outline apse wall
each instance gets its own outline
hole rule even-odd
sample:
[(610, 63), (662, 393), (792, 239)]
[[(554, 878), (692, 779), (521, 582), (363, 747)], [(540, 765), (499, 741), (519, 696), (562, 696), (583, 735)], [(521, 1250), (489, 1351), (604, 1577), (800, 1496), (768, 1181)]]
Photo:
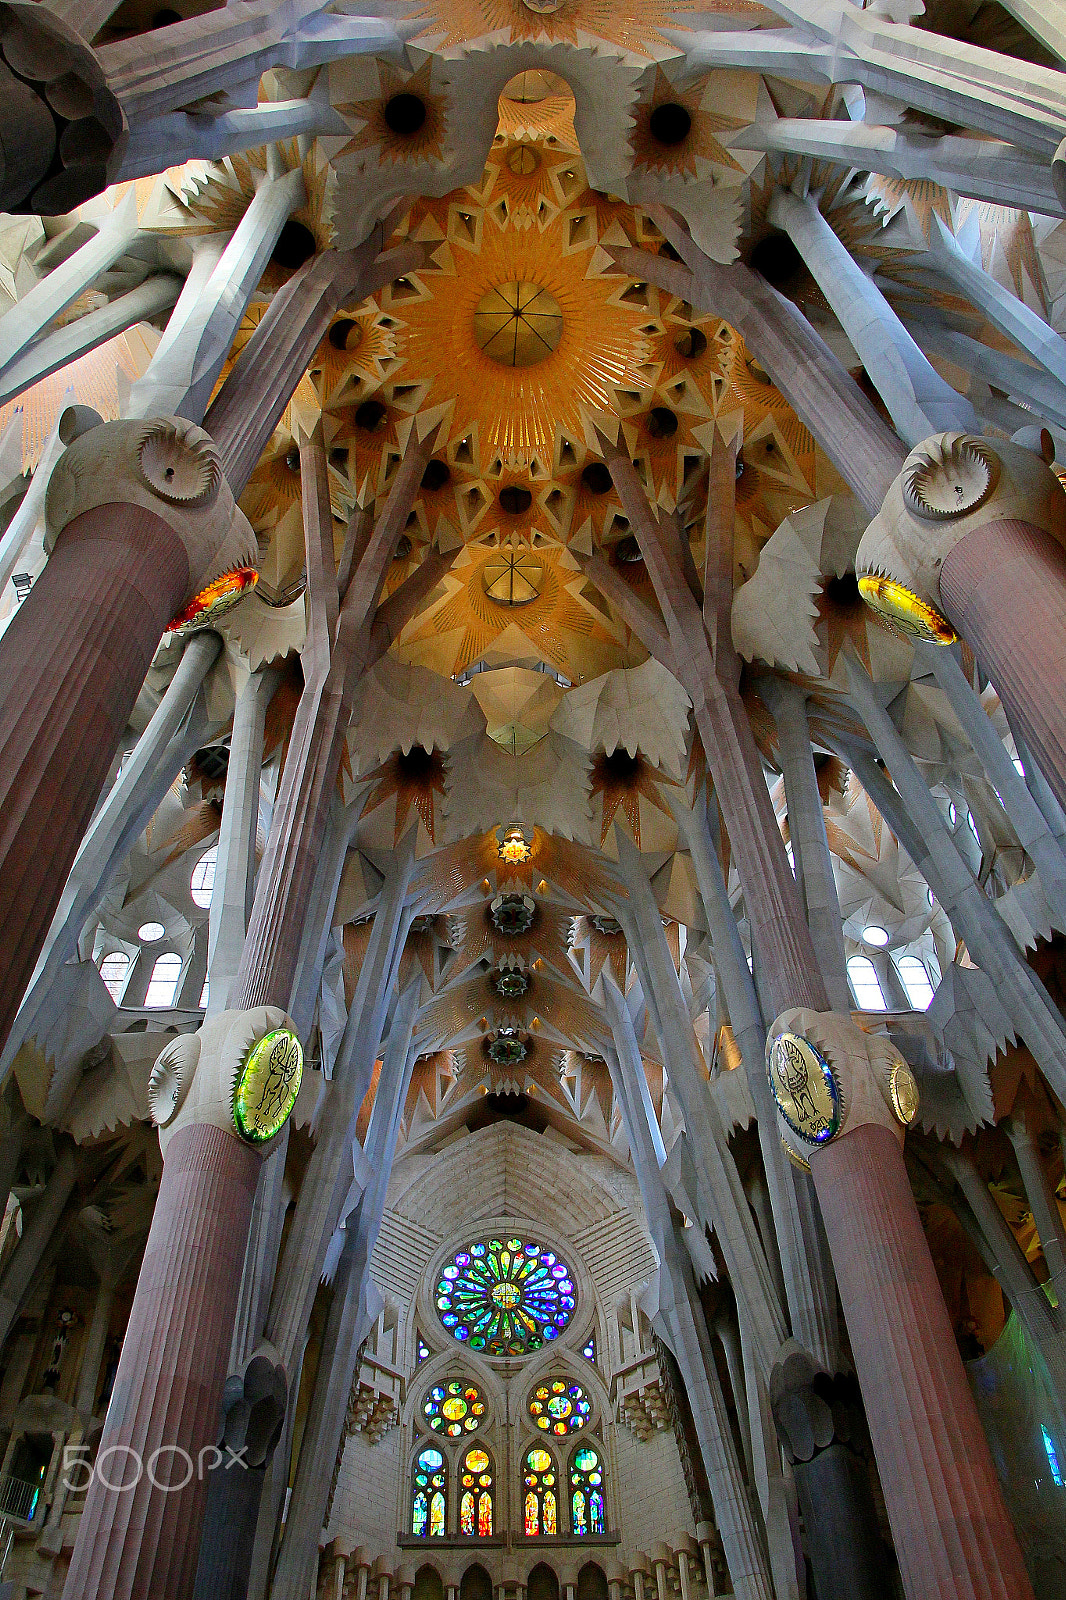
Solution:
[[(546, 1556), (565, 1588), (591, 1557), (610, 1574), (626, 1575), (657, 1543), (699, 1550), (675, 1436), (662, 1416), (640, 1439), (619, 1417), (622, 1386), (635, 1374), (658, 1377), (637, 1298), (657, 1269), (634, 1180), (609, 1158), (583, 1152), (579, 1168), (572, 1148), (553, 1133), (539, 1134), (511, 1121), (460, 1134), (443, 1150), (397, 1160), (371, 1273), (386, 1306), (366, 1350), (372, 1364), (379, 1339), (383, 1357), (391, 1354), (404, 1393), (392, 1424), (374, 1443), (364, 1428), (347, 1433), (336, 1481), (326, 1539), (403, 1584), (405, 1570), (431, 1560), (447, 1586), (458, 1582), (472, 1559), (481, 1561), (496, 1582), (524, 1582), (531, 1567)], [(441, 1268), (465, 1242), (501, 1233), (548, 1242), (570, 1266), (578, 1294), (570, 1327), (552, 1345), (522, 1359), (490, 1361), (459, 1343), (442, 1327), (433, 1301)], [(480, 1387), (486, 1407), (485, 1426), (471, 1438), (491, 1454), (496, 1540), (459, 1539), (451, 1499), (448, 1514), (449, 1538), (411, 1541), (411, 1471), (422, 1445), (435, 1445), (421, 1413), (429, 1387), (457, 1376)], [(538, 1382), (562, 1374), (583, 1386), (591, 1404), (592, 1430), (579, 1436), (602, 1455), (608, 1533), (618, 1533), (621, 1542), (586, 1545), (568, 1534), (567, 1465), (573, 1456), (573, 1441), (538, 1435), (529, 1415), (529, 1395)], [(523, 1537), (524, 1462), (531, 1447), (546, 1443), (558, 1461), (560, 1539), (543, 1543)]]

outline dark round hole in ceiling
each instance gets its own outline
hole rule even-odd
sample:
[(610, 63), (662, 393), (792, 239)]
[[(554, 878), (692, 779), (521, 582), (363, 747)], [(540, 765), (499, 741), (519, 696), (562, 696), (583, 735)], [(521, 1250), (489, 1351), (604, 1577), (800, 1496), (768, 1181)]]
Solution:
[(412, 547), (411, 539), (405, 532), (399, 537), (394, 554), (393, 560), (404, 560), (410, 555)]
[(399, 752), (396, 758), (397, 769), (404, 778), (410, 781), (422, 781), (433, 771), (435, 764), (433, 752), (416, 743), (406, 752)]
[(403, 137), (408, 137), (418, 132), (426, 121), (427, 109), (424, 101), (416, 95), (406, 92), (401, 92), (391, 97), (386, 103), (384, 110), (384, 119), (391, 132)]
[(855, 572), (848, 572), (840, 576), (831, 576), (823, 581), (823, 594), (835, 605), (846, 607), (863, 604)]
[(386, 415), (386, 406), (378, 400), (366, 400), (356, 410), (354, 416), (355, 424), (364, 431), (373, 432), (380, 426)]
[(803, 260), (797, 248), (787, 234), (776, 230), (769, 233), (757, 242), (751, 253), (750, 264), (773, 287), (782, 292), (787, 292), (804, 270)]
[(678, 419), (675, 413), (666, 407), (655, 407), (649, 412), (645, 426), (647, 432), (653, 439), (668, 439), (676, 433), (678, 428)]
[(288, 449), (285, 456), (285, 464), (288, 470), (294, 473), (300, 471), (300, 453), (297, 446), (293, 444)]
[(641, 759), (639, 754), (632, 754), (620, 745), (612, 752), (601, 756), (600, 763), (606, 776), (616, 781), (631, 781), (641, 768)]
[(684, 106), (674, 102), (668, 102), (658, 106), (653, 110), (649, 119), (649, 129), (653, 138), (659, 143), (666, 146), (677, 146), (687, 138), (691, 130), (692, 122), (691, 114)]
[(635, 564), (643, 560), (639, 544), (635, 536), (631, 533), (625, 535), (618, 540), (614, 547), (614, 555), (616, 564), (623, 565)]
[(435, 491), (441, 489), (450, 481), (451, 471), (446, 462), (434, 458), (429, 461), (421, 479), (421, 489), (429, 491)]
[(681, 332), (675, 340), (675, 349), (682, 358), (691, 360), (696, 359), (703, 355), (707, 348), (707, 338), (700, 329), (690, 328)]
[(591, 494), (600, 495), (607, 493), (611, 489), (613, 481), (610, 472), (605, 463), (598, 461), (592, 461), (585, 466), (581, 474), (581, 481), (583, 485)]
[(353, 329), (357, 328), (358, 324), (351, 318), (343, 318), (333, 323), (329, 330), (328, 338), (332, 347), (342, 352), (348, 348), (348, 341)]
[(316, 242), (313, 232), (304, 224), (291, 219), (284, 224), (271, 257), (271, 262), (284, 270), (290, 271), (298, 269), (316, 253)]
[(499, 503), (502, 509), (509, 515), (520, 515), (528, 511), (532, 503), (532, 495), (529, 490), (517, 485), (508, 485), (499, 492)]
[(735, 460), (735, 479), (738, 481), (743, 477), (745, 469), (745, 463), (742, 451), (738, 451)]

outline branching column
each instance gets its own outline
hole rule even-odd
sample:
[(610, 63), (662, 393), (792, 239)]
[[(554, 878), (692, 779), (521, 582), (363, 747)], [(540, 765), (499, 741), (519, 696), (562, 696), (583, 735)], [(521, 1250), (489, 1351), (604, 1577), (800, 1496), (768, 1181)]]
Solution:
[(272, 1600), (305, 1600), (318, 1571), (318, 1543), (326, 1512), (333, 1471), (342, 1439), (349, 1394), (357, 1372), (357, 1355), (372, 1323), (368, 1301), (370, 1256), (378, 1239), (402, 1114), (414, 1061), (410, 1042), (418, 1005), (420, 981), (415, 981), (398, 1000), (363, 1148), (364, 1168), (371, 1176), (354, 1213), (344, 1224), (344, 1241), (334, 1283), (334, 1297), (324, 1335), (318, 1373), (304, 1432), (282, 1546), (272, 1585)]
[(774, 1592), (763, 1535), (756, 1523), (728, 1417), (707, 1329), (686, 1254), (676, 1235), (654, 1147), (646, 1102), (648, 1095), (643, 1065), (624, 997), (609, 975), (604, 976), (604, 996), (616, 1048), (607, 1057), (638, 1179), (647, 1222), (659, 1260), (659, 1298), (657, 1320), (683, 1374), (730, 1577), (738, 1600), (772, 1600)]
[(769, 1032), (767, 1054), (782, 1136), (798, 1158), (808, 1160), (827, 1228), (905, 1592), (915, 1599), (1031, 1596), (1032, 1591), (968, 1383), (903, 1161), (903, 1130), (917, 1115), (917, 1089), (905, 1061), (885, 1037), (865, 1034), (848, 1018), (799, 1010), (782, 1013)]
[[(436, 435), (420, 439), (415, 428), (385, 508), (365, 543), (362, 562), (341, 595), (338, 585), (321, 428), (304, 445), (304, 513), (310, 604), (306, 678), (240, 964), (225, 1011), (207, 1019), (198, 1035), (181, 1036), (161, 1055), (152, 1076), (151, 1103), (165, 1149), (163, 1178), (100, 1450), (116, 1452), (137, 1479), (93, 1476), (65, 1589), (66, 1600), (138, 1600), (142, 1595), (188, 1600), (195, 1579), (208, 1473), (199, 1471), (200, 1453), (213, 1447), (254, 1198), (268, 1137), (257, 1145), (237, 1135), (235, 1089), (267, 1034), (297, 1043), (286, 1011), (294, 981), (305, 907), (335, 787), (356, 683), (380, 643), (378, 601), (387, 568)], [(284, 1056), (276, 1070), (284, 1078), (269, 1103), (284, 1111), (293, 1075)]]
[(1061, 807), (1066, 803), (1066, 498), (1057, 479), (1042, 459), (1021, 445), (948, 434), (929, 438), (912, 451), (860, 544), (855, 563), (866, 600), (875, 608), (905, 622), (936, 643), (951, 641), (953, 629), (970, 644), (987, 675), (994, 681), (1012, 723), (1039, 764)]
[(0, 918), (6, 933), (0, 951), (0, 1047), (7, 1036), (55, 913), (81, 840), (162, 633), (181, 606), (218, 573), (257, 559), (254, 536), (225, 486), (209, 439), (197, 427), (160, 419), (144, 423), (105, 423), (72, 442), (53, 472), (46, 503), (50, 560), (0, 640)]
[[(822, 1155), (820, 1173), (811, 1163), (854, 1350), (862, 1349), (860, 1376), (892, 1529), (899, 1549), (908, 1598), (993, 1596), (1031, 1593), (994, 1473), (972, 1469), (964, 1441), (984, 1436), (965, 1380), (896, 1137), (885, 1129), (886, 1138), (851, 1135), (847, 1161), (832, 1147)], [(690, 587), (676, 546), (677, 524), (655, 518), (633, 465), (614, 440), (602, 436), (604, 453), (646, 563), (667, 629), (631, 594), (619, 597), (627, 619), (687, 689), (741, 880), (755, 946), (772, 1003), (779, 1013), (791, 1013), (800, 995), (818, 995), (817, 1002), (802, 1002), (805, 1016), (827, 1013), (828, 1000), (740, 695), (717, 675), (699, 599)], [(944, 1415), (953, 1412), (961, 1451), (945, 1450)], [(907, 1397), (905, 1460), (901, 1456), (896, 1394)], [(826, 1027), (851, 1028), (850, 1020), (829, 1013)], [(855, 1028), (840, 1037), (857, 1048), (865, 1036)], [(896, 1239), (907, 1241), (902, 1257)], [(941, 1337), (949, 1348), (936, 1353)]]

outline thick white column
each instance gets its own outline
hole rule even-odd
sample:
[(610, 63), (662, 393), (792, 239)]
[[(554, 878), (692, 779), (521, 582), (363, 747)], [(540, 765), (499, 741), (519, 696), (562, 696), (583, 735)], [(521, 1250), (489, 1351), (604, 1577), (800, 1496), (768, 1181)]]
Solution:
[(279, 177), (264, 177), (228, 244), (215, 235), (205, 242), (145, 374), (132, 386), (126, 414), (132, 418), (158, 414), (181, 416), (198, 423), (203, 419), (215, 385), (249, 301), (264, 272), (285, 223), (307, 198), (302, 171), (298, 168)]
[(779, 189), (771, 200), (768, 217), (772, 225), (785, 231), (800, 253), (881, 396), (899, 433), (910, 447), (936, 432), (954, 429), (965, 431), (980, 427), (972, 405), (937, 374), (878, 289), (846, 249), (810, 195), (803, 197)]
[(685, 1248), (677, 1240), (646, 1111), (647, 1085), (640, 1053), (625, 1000), (611, 977), (604, 973), (604, 996), (615, 1045), (607, 1059), (634, 1163), (648, 1227), (659, 1261), (658, 1308), (654, 1319), (680, 1368), (693, 1418), (730, 1577), (737, 1600), (775, 1600), (763, 1530), (755, 1522), (751, 1500), (737, 1452), (706, 1326)]

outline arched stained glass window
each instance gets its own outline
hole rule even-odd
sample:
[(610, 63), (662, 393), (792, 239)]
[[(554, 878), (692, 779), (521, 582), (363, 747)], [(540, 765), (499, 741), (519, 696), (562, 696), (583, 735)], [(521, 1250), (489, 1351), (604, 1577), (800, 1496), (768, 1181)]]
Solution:
[(458, 1438), (477, 1429), (485, 1413), (485, 1403), (480, 1390), (476, 1385), (459, 1380), (452, 1380), (444, 1384), (435, 1385), (429, 1392), (422, 1406), (423, 1415), (430, 1428), (451, 1438)]
[(433, 1446), (421, 1450), (416, 1459), (413, 1476), (411, 1532), (418, 1537), (444, 1538), (446, 1530), (446, 1474), (443, 1454)]
[(531, 1449), (526, 1455), (524, 1467), (524, 1530), (526, 1537), (556, 1536), (558, 1532), (557, 1495), (557, 1481), (555, 1463), (550, 1452), (539, 1446)]
[(100, 974), (109, 993), (116, 1003), (120, 1002), (129, 971), (130, 963), (128, 955), (121, 952), (113, 952), (104, 956), (100, 966)]
[(572, 1530), (576, 1536), (605, 1533), (603, 1482), (603, 1470), (598, 1452), (590, 1446), (582, 1445), (575, 1450), (571, 1458), (570, 1475)]
[(486, 1538), (493, 1535), (493, 1477), (491, 1459), (486, 1451), (474, 1446), (465, 1453), (460, 1470), (460, 1502), (459, 1521), (460, 1533), (466, 1536)]
[(554, 1339), (567, 1327), (575, 1311), (576, 1292), (570, 1268), (556, 1253), (538, 1243), (517, 1238), (495, 1239), (477, 1241), (459, 1250), (443, 1271), (436, 1288), (435, 1304), (442, 1323), (455, 1339), (495, 1357), (521, 1356), (541, 1348), (545, 1342)]
[(528, 1402), (529, 1413), (538, 1428), (557, 1436), (565, 1436), (579, 1431), (588, 1425), (591, 1414), (591, 1403), (582, 1385), (559, 1377), (545, 1381), (535, 1389)]

